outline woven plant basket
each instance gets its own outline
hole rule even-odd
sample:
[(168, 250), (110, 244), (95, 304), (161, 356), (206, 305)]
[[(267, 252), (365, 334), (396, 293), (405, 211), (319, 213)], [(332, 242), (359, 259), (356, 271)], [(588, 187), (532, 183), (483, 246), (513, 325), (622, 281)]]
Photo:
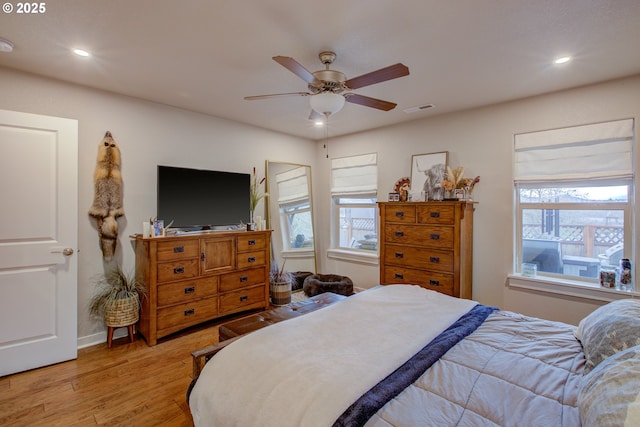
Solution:
[(286, 305), (291, 302), (291, 298), (292, 286), (291, 282), (272, 282), (270, 285), (271, 303), (277, 306)]
[(128, 297), (130, 298), (120, 299), (115, 301), (114, 305), (111, 309), (105, 310), (105, 322), (107, 326), (114, 327), (122, 327), (131, 325), (137, 322), (139, 318), (139, 300), (135, 297)]

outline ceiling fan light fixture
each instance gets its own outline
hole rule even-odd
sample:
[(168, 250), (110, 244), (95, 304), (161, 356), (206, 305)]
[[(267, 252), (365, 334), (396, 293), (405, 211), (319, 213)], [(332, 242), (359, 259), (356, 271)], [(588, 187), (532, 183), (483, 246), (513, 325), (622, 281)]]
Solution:
[(310, 105), (312, 109), (319, 113), (327, 115), (331, 115), (336, 113), (342, 109), (344, 105), (345, 101), (344, 96), (330, 92), (324, 92), (317, 94), (310, 97)]

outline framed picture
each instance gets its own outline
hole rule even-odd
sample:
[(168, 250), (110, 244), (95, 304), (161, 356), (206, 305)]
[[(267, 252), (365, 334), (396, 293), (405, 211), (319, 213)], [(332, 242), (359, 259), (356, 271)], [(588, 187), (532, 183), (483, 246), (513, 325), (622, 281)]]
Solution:
[(440, 184), (444, 180), (446, 173), (446, 168), (448, 160), (448, 151), (441, 152), (415, 155), (412, 156), (411, 171), (411, 178), (412, 192), (424, 192), (424, 196), (425, 200), (442, 200), (444, 196), (444, 191)]

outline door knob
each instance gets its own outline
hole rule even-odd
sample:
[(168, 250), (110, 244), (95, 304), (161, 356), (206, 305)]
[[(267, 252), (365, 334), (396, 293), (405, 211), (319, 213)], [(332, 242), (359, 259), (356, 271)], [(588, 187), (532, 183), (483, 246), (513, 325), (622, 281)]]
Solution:
[(61, 253), (65, 256), (69, 256), (73, 255), (74, 251), (72, 248), (65, 248), (61, 250), (51, 251), (51, 253)]

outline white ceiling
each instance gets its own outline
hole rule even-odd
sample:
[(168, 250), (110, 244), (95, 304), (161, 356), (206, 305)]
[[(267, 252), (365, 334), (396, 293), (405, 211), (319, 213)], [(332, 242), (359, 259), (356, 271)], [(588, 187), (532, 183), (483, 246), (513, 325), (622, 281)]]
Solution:
[[(349, 103), (330, 120), (330, 135), (336, 136), (458, 110), (516, 99), (640, 73), (640, 0), (328, 0), (311, 2), (307, 0), (68, 0), (45, 2), (46, 12), (39, 14), (0, 13), (0, 37), (14, 42), (13, 53), (0, 52), (0, 65), (92, 87), (124, 94), (307, 138), (319, 139), (325, 132), (312, 127), (308, 97), (289, 97), (255, 101), (243, 100), (246, 95), (306, 91), (306, 83), (270, 58), (277, 55), (291, 56), (311, 71), (324, 69), (317, 56), (320, 51), (331, 50), (338, 54), (332, 68), (344, 72), (348, 79), (401, 61), (410, 68), (409, 76), (359, 89), (353, 92), (398, 103), (395, 110), (385, 112)], [(408, 115), (403, 110), (432, 102), (436, 107)], [(552, 59), (569, 54), (575, 59), (564, 66), (553, 66)], [(91, 58), (76, 57), (69, 51), (76, 46), (92, 52)]]

